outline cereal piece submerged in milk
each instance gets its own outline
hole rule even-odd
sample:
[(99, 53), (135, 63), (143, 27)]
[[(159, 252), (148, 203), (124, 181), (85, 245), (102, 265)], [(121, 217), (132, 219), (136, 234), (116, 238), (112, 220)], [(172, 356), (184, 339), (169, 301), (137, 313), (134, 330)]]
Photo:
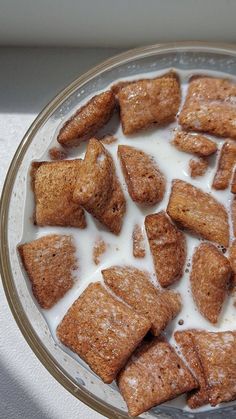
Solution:
[(33, 162), (32, 165), (31, 175), (32, 179), (32, 186), (35, 196), (35, 224), (42, 226), (67, 226), (85, 228), (86, 226), (86, 221), (83, 208), (72, 200), (76, 179), (80, 171), (81, 159), (74, 160), (67, 160), (51, 162)]
[(198, 383), (183, 361), (178, 356), (172, 347), (165, 341), (161, 338), (155, 338), (149, 342), (145, 342), (140, 345), (118, 376), (117, 383), (121, 393), (128, 407), (130, 416), (137, 416), (155, 406), (172, 399), (182, 394), (198, 387)]
[(145, 79), (134, 81), (121, 82), (113, 86), (112, 89), (118, 99), (120, 107), (120, 114), (123, 131), (125, 135), (129, 135), (146, 128), (155, 123), (155, 124), (162, 125), (174, 121), (179, 108), (181, 95), (179, 79), (177, 74), (173, 72), (170, 72), (162, 76), (152, 79)]
[(178, 331), (174, 333), (175, 340), (179, 346), (182, 353), (188, 365), (195, 376), (199, 384), (199, 388), (188, 393), (187, 396), (187, 403), (190, 408), (194, 409), (209, 403), (209, 399), (207, 385), (204, 375), (204, 372), (196, 350), (194, 340), (194, 330), (186, 330), (184, 331)]
[(121, 229), (126, 208), (125, 198), (119, 181), (116, 174), (112, 156), (98, 140), (94, 138), (89, 141), (87, 148), (85, 157), (81, 165), (74, 190), (73, 197), (74, 202), (75, 202), (83, 207), (109, 229), (113, 234), (119, 234)]
[(179, 122), (184, 129), (196, 131), (202, 131), (224, 137), (236, 138), (236, 84), (229, 80), (204, 76), (195, 76), (190, 79), (186, 100), (180, 113)]
[(113, 92), (109, 90), (95, 96), (91, 99), (74, 114), (69, 120), (65, 122), (58, 135), (57, 140), (59, 143), (65, 147), (72, 147), (77, 146), (85, 139), (87, 139), (95, 134), (100, 128), (106, 124), (111, 117), (116, 105), (115, 98)]
[(57, 334), (61, 342), (80, 356), (101, 379), (106, 383), (111, 383), (132, 353), (149, 330), (151, 325), (149, 320), (115, 298), (98, 282), (89, 285), (77, 300), (73, 304), (70, 308), (57, 329)]
[(209, 194), (204, 192), (200, 189), (184, 181), (178, 179), (172, 180), (172, 187), (168, 205), (167, 212), (171, 218), (181, 226), (194, 232), (208, 240), (216, 242), (228, 248), (229, 240), (229, 232), (228, 215), (225, 207)]
[(103, 136), (100, 140), (103, 144), (108, 145), (112, 144), (116, 142), (117, 142), (117, 137), (114, 137), (116, 136), (109, 134), (107, 134)]
[(235, 358), (236, 350), (236, 331), (215, 332), (199, 331), (194, 333), (194, 342), (204, 373), (205, 378), (207, 383), (210, 406), (215, 406), (220, 403), (231, 401), (236, 399), (236, 356)]
[(93, 249), (93, 260), (96, 265), (98, 265), (100, 264), (102, 255), (106, 252), (107, 248), (107, 245), (104, 240), (100, 239), (99, 239), (95, 241)]
[(232, 272), (230, 264), (228, 260), (217, 248), (217, 247), (210, 243), (202, 243), (196, 250), (193, 256), (192, 263), (192, 269), (190, 277), (192, 295), (200, 313), (208, 320), (212, 323), (217, 323), (219, 315), (226, 297), (230, 276)]
[(133, 256), (136, 258), (144, 258), (146, 253), (145, 246), (144, 236), (141, 228), (137, 223), (134, 227), (132, 235), (133, 245)]
[(186, 258), (186, 239), (184, 233), (178, 230), (176, 226), (171, 221), (165, 212), (163, 211), (146, 216), (145, 221), (145, 226), (148, 239), (157, 277), (158, 280), (162, 287), (168, 287), (176, 281), (181, 278)]
[(153, 205), (161, 201), (164, 195), (166, 182), (164, 176), (159, 169), (153, 157), (134, 147), (123, 145), (118, 146), (118, 156), (120, 160), (123, 173), (128, 189), (130, 195), (133, 201), (140, 204)]
[(189, 164), (189, 169), (190, 175), (192, 178), (196, 178), (197, 177), (202, 176), (206, 173), (208, 166), (208, 160), (205, 158), (199, 158), (197, 159), (190, 159)]
[(217, 170), (215, 175), (214, 178), (212, 186), (214, 189), (221, 190), (226, 189), (229, 185), (232, 176), (234, 165), (235, 167), (236, 161), (236, 143), (231, 141), (226, 141), (222, 147), (218, 164)]
[(115, 294), (140, 313), (148, 318), (152, 322), (151, 332), (157, 336), (164, 330), (169, 323), (181, 310), (181, 299), (180, 294), (173, 291), (162, 291), (158, 289), (151, 283), (149, 273), (130, 266), (114, 266), (105, 270), (101, 270), (105, 283)]
[(71, 236), (51, 234), (30, 242), (29, 243), (21, 244), (18, 248), (23, 264), (31, 282), (33, 294), (41, 307), (45, 309), (51, 308), (58, 300), (62, 298), (69, 289), (73, 286), (74, 280), (73, 271), (77, 269), (77, 261), (75, 255), (75, 247)]
[(182, 131), (178, 131), (175, 135), (175, 136), (171, 143), (179, 150), (188, 153), (196, 154), (198, 156), (202, 157), (206, 157), (213, 154), (217, 151), (217, 147), (216, 143), (206, 137), (202, 135), (196, 134), (192, 134)]
[(50, 148), (48, 153), (51, 160), (63, 160), (67, 158), (67, 154), (66, 151), (61, 148), (57, 147), (54, 147)]

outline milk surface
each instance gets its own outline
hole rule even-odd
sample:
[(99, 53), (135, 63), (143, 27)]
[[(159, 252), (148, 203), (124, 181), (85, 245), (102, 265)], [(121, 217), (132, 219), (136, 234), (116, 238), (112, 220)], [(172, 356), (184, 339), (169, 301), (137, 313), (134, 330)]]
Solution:
[[(71, 305), (79, 296), (89, 283), (102, 280), (101, 270), (114, 265), (130, 265), (149, 271), (154, 284), (158, 284), (154, 271), (153, 263), (144, 227), (144, 219), (146, 215), (166, 209), (173, 179), (181, 179), (190, 183), (215, 197), (220, 202), (229, 210), (232, 197), (229, 188), (225, 191), (216, 191), (211, 189), (212, 180), (216, 171), (219, 152), (210, 159), (210, 164), (204, 176), (193, 179), (189, 176), (188, 169), (189, 160), (195, 156), (177, 150), (171, 143), (173, 137), (178, 126), (177, 121), (163, 128), (154, 127), (129, 137), (124, 136), (116, 113), (107, 126), (102, 130), (103, 134), (112, 132), (118, 140), (114, 143), (105, 146), (112, 155), (116, 166), (117, 173), (126, 197), (127, 208), (121, 233), (118, 237), (104, 229), (90, 214), (86, 213), (87, 223), (87, 229), (52, 227), (38, 227), (32, 235), (32, 240), (51, 233), (66, 234), (71, 234), (74, 238), (76, 244), (79, 267), (75, 274), (75, 282), (73, 287), (51, 310), (41, 310), (48, 324), (54, 338), (60, 345), (56, 336), (56, 328)], [(160, 169), (166, 177), (167, 185), (164, 199), (158, 204), (150, 207), (143, 207), (134, 203), (129, 196), (117, 156), (117, 148), (119, 144), (131, 145), (146, 152), (154, 157)], [(218, 324), (214, 326), (202, 317), (198, 311), (192, 299), (189, 279), (193, 250), (200, 244), (201, 239), (185, 231), (187, 242), (187, 258), (183, 276), (180, 280), (175, 283), (172, 287), (180, 292), (183, 305), (182, 310), (175, 320), (171, 323), (165, 332), (171, 344), (176, 345), (172, 335), (173, 331), (191, 328), (199, 328), (211, 331), (223, 331), (236, 329), (236, 309), (233, 305), (233, 297), (229, 296), (226, 300)], [(132, 249), (132, 232), (135, 224), (141, 225), (146, 242), (146, 257), (142, 259), (133, 258)], [(97, 239), (103, 239), (108, 247), (106, 253), (102, 255), (100, 265), (95, 265), (93, 261), (93, 246)], [(181, 80), (182, 104), (186, 94), (188, 78), (195, 72), (177, 70)], [(71, 151), (68, 158), (83, 158), (87, 144), (83, 144)], [(185, 402), (185, 397), (181, 397), (165, 404), (189, 410)], [(151, 78), (165, 73), (167, 71), (148, 73), (125, 79)], [(222, 73), (199, 71), (195, 74), (205, 74), (224, 77)], [(214, 139), (220, 149), (224, 140), (208, 135), (208, 138)], [(47, 149), (40, 160), (49, 160)], [(57, 145), (56, 134), (50, 147)], [(210, 409), (209, 405), (192, 412)], [(71, 351), (63, 347), (70, 355), (74, 356)], [(179, 325), (179, 320), (183, 320), (183, 325)], [(62, 121), (59, 128), (66, 121)], [(79, 108), (83, 103), (78, 103)]]

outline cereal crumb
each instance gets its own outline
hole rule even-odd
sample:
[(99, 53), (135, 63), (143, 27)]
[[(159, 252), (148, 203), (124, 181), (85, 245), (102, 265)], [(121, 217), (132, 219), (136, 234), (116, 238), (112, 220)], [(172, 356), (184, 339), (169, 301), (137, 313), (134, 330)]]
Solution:
[(101, 256), (106, 252), (107, 248), (107, 244), (102, 239), (98, 239), (94, 244), (93, 251), (93, 260), (96, 265), (100, 264), (101, 260)]

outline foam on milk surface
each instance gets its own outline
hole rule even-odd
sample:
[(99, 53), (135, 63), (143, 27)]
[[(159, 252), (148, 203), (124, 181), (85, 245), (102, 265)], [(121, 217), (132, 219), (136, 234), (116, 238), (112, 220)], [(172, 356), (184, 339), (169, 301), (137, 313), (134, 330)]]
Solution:
[[(54, 338), (59, 343), (56, 334), (56, 328), (71, 305), (91, 282), (102, 281), (101, 270), (114, 265), (131, 265), (150, 272), (153, 282), (157, 284), (148, 242), (146, 237), (146, 258), (138, 259), (133, 257), (132, 238), (133, 229), (135, 224), (141, 225), (145, 238), (144, 219), (146, 215), (166, 209), (169, 197), (172, 179), (182, 179), (200, 188), (204, 191), (210, 193), (229, 210), (232, 196), (230, 190), (222, 191), (211, 190), (211, 185), (217, 166), (217, 161), (219, 154), (210, 158), (210, 164), (205, 175), (194, 179), (188, 175), (188, 163), (193, 156), (176, 149), (171, 143), (175, 130), (178, 126), (177, 122), (170, 124), (162, 129), (157, 127), (143, 131), (133, 136), (124, 136), (116, 113), (109, 125), (118, 127), (114, 135), (119, 140), (104, 147), (112, 154), (116, 167), (117, 173), (126, 197), (127, 208), (121, 233), (118, 237), (105, 230), (90, 214), (86, 213), (88, 227), (83, 230), (75, 228), (61, 227), (38, 227), (35, 234), (31, 237), (32, 240), (51, 233), (66, 234), (72, 234), (76, 243), (79, 266), (73, 288), (51, 309), (42, 311)], [(130, 145), (140, 149), (154, 157), (160, 169), (166, 177), (166, 190), (164, 198), (160, 203), (151, 207), (143, 207), (135, 204), (129, 196), (117, 156), (117, 148), (119, 144)], [(171, 335), (174, 330), (183, 330), (189, 328), (199, 328), (211, 331), (222, 331), (236, 329), (236, 310), (233, 304), (232, 296), (228, 297), (222, 312), (219, 322), (216, 326), (212, 325), (200, 315), (192, 299), (189, 278), (191, 267), (191, 260), (194, 249), (200, 244), (201, 240), (185, 231), (187, 239), (187, 259), (183, 277), (172, 287), (180, 292), (182, 299), (183, 307), (180, 313), (167, 329), (166, 334), (174, 346), (175, 342)], [(93, 261), (93, 246), (98, 239), (103, 239), (109, 247), (102, 256), (100, 265), (95, 265)], [(187, 80), (194, 72), (177, 71), (182, 80), (182, 103), (183, 103), (187, 87)], [(86, 144), (83, 144), (69, 152), (69, 158), (83, 158)], [(183, 396), (165, 404), (189, 410)], [(126, 78), (128, 79), (138, 79), (144, 77), (156, 77), (160, 72), (155, 72)], [(214, 140), (220, 148), (224, 140), (206, 135)], [(222, 77), (222, 73), (200, 71), (196, 73), (216, 75)], [(40, 156), (40, 160), (48, 160), (48, 150), (46, 150), (44, 156)], [(70, 355), (78, 359), (71, 351), (63, 347)], [(209, 409), (209, 406), (192, 411), (193, 412)], [(53, 142), (50, 146), (56, 145), (56, 132)], [(178, 324), (180, 319), (184, 321), (183, 325)], [(104, 133), (109, 133), (109, 129), (103, 129)], [(28, 227), (26, 222), (25, 231)]]

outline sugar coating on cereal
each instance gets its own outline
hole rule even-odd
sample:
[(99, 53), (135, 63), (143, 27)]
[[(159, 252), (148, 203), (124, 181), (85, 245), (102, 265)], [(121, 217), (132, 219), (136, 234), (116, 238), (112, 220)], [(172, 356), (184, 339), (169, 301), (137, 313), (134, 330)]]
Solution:
[(144, 236), (141, 227), (137, 224), (135, 224), (132, 234), (133, 248), (133, 256), (136, 258), (144, 258), (146, 254), (145, 243)]
[(198, 134), (193, 134), (183, 131), (177, 131), (171, 143), (178, 149), (181, 151), (188, 153), (196, 154), (198, 156), (202, 157), (206, 157), (213, 154), (217, 151), (217, 146), (215, 142), (202, 135)]
[(201, 176), (202, 176), (206, 173), (208, 166), (208, 160), (205, 158), (201, 158), (203, 157), (196, 159), (190, 159), (189, 164), (189, 172), (191, 177), (194, 178)]
[(151, 329), (152, 333), (157, 336), (164, 330), (169, 323), (181, 310), (181, 298), (179, 294), (173, 291), (162, 291), (158, 289), (151, 283), (150, 276), (147, 271), (143, 271), (131, 266), (113, 266), (102, 271), (105, 284), (120, 298), (141, 314), (149, 318), (152, 324)]
[(195, 302), (200, 313), (208, 320), (212, 323), (217, 323), (223, 304), (227, 294), (231, 272), (231, 267), (227, 258), (218, 250), (216, 246), (210, 243), (202, 243), (195, 251), (192, 260), (192, 268), (190, 278), (192, 294)]
[(89, 285), (76, 301), (72, 305), (58, 327), (57, 332), (58, 337), (62, 343), (80, 356), (101, 379), (106, 383), (111, 383), (115, 378), (118, 372), (124, 365), (132, 353), (149, 330), (151, 325), (148, 319), (115, 298), (98, 282)]
[(209, 399), (207, 385), (204, 375), (204, 372), (199, 358), (196, 349), (194, 341), (194, 330), (186, 330), (182, 331), (176, 331), (174, 334), (175, 339), (187, 363), (197, 380), (199, 384), (199, 388), (192, 391), (187, 394), (187, 404), (191, 409), (195, 409), (209, 403)]
[(117, 383), (121, 393), (127, 404), (130, 416), (137, 416), (155, 406), (172, 399), (186, 392), (188, 392), (198, 387), (198, 383), (186, 365), (167, 342), (160, 338), (155, 338), (150, 342), (144, 342), (136, 351), (122, 370), (118, 376)]
[(233, 171), (233, 169), (236, 163), (236, 143), (231, 141), (226, 141), (228, 142), (225, 142), (221, 149), (220, 156), (216, 173), (214, 177), (213, 183), (212, 186), (214, 189), (221, 190), (225, 189), (229, 186)]
[(67, 160), (51, 162), (38, 162), (32, 163), (32, 169), (31, 173), (32, 183), (35, 199), (35, 223), (40, 226), (44, 226), (48, 225), (53, 226), (69, 226), (82, 228), (86, 228), (86, 221), (83, 208), (72, 200), (76, 181), (76, 179), (80, 171), (81, 159), (74, 160)]
[(106, 124), (112, 115), (116, 104), (114, 95), (111, 90), (109, 90), (95, 96), (87, 103), (79, 109), (77, 111), (63, 126), (60, 130), (57, 139), (58, 142), (65, 147), (72, 147), (77, 146), (85, 139), (94, 135), (100, 128)]
[(73, 285), (74, 281), (74, 275), (73, 271), (77, 270), (78, 264), (75, 254), (76, 249), (71, 236), (65, 235), (51, 234), (30, 242), (19, 245), (18, 248), (24, 267), (32, 284), (32, 291), (40, 306), (45, 309), (49, 309), (58, 302)]
[(236, 331), (214, 332), (201, 331), (194, 333), (194, 340), (197, 352), (204, 371), (204, 376), (207, 382), (208, 393), (211, 406), (215, 406), (220, 403), (231, 401), (236, 399), (236, 356), (235, 358), (236, 350)]
[(186, 100), (180, 113), (179, 120), (180, 125), (186, 130), (201, 131), (210, 133), (218, 136), (236, 138), (236, 126), (235, 122), (236, 118), (236, 106), (235, 102), (236, 90), (236, 84), (231, 81), (226, 79), (203, 76), (195, 76), (190, 79)]
[(173, 72), (170, 72), (162, 76), (152, 79), (144, 79), (135, 81), (119, 83), (113, 86), (112, 90), (116, 95), (119, 102), (122, 128), (125, 135), (129, 135), (146, 128), (153, 124), (162, 125), (174, 121), (174, 120), (179, 108), (181, 96), (179, 80), (177, 74)]
[(119, 181), (116, 174), (112, 156), (98, 140), (94, 138), (89, 141), (87, 148), (85, 157), (81, 165), (79, 175), (73, 193), (73, 201), (85, 208), (89, 212), (111, 231), (115, 234), (119, 234), (121, 229), (126, 208), (125, 198)]
[(120, 160), (123, 174), (128, 188), (129, 193), (133, 201), (142, 204), (153, 205), (161, 201), (164, 195), (166, 182), (164, 176), (158, 167), (157, 163), (152, 157), (141, 150), (131, 146), (119, 145), (118, 148), (118, 156)]
[(194, 186), (184, 181), (178, 179), (172, 180), (172, 187), (168, 205), (167, 212), (171, 218), (181, 226), (190, 230), (208, 240), (213, 241), (227, 247), (229, 243), (229, 232), (228, 215), (225, 207), (209, 194)]
[(157, 278), (162, 287), (168, 287), (176, 281), (181, 278), (186, 258), (186, 239), (184, 233), (179, 230), (171, 221), (165, 212), (163, 211), (146, 216), (145, 221), (145, 227), (152, 255)]

